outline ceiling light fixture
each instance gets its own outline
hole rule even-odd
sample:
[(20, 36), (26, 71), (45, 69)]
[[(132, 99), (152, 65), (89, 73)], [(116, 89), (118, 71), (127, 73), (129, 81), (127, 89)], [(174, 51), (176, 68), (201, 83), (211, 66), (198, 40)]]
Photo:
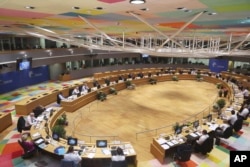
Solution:
[(130, 0), (130, 3), (133, 4), (142, 4), (146, 2), (145, 0)]

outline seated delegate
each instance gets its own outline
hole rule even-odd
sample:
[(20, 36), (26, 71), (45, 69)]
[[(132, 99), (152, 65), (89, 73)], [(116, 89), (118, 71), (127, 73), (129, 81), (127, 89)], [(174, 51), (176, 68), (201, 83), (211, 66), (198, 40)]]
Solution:
[(244, 104), (243, 110), (241, 110), (236, 114), (243, 119), (247, 119), (248, 115), (249, 117), (249, 112), (248, 105), (246, 104)]
[(73, 161), (76, 167), (77, 166), (78, 166), (81, 161), (81, 157), (78, 153), (74, 151), (74, 147), (73, 146), (69, 146), (68, 150), (66, 154), (64, 154), (64, 160), (69, 161)]
[(27, 117), (26, 119), (25, 126), (25, 127), (30, 129), (33, 124), (34, 126), (37, 122), (37, 121), (35, 117), (35, 115), (32, 111)]
[(88, 93), (89, 89), (90, 88), (86, 85), (88, 84), (84, 84), (82, 87), (81, 93), (82, 95), (86, 95)]
[(27, 134), (25, 134), (21, 136), (21, 141), (22, 145), (27, 152), (30, 152), (35, 150), (36, 149), (35, 144), (31, 141), (27, 141), (28, 137)]
[(233, 109), (231, 112), (231, 116), (227, 119), (227, 123), (231, 126), (234, 126), (235, 123), (238, 118), (235, 111)]
[(60, 105), (61, 101), (61, 100), (65, 100), (66, 99), (62, 94), (62, 92), (59, 92), (58, 96), (57, 94), (57, 104)]
[(199, 152), (201, 149), (202, 144), (209, 138), (209, 136), (207, 132), (207, 130), (203, 130), (202, 133), (202, 135), (197, 139), (195, 143), (194, 150), (195, 152)]
[(78, 85), (77, 88), (76, 86), (72, 92), (72, 95), (79, 95), (80, 93)]

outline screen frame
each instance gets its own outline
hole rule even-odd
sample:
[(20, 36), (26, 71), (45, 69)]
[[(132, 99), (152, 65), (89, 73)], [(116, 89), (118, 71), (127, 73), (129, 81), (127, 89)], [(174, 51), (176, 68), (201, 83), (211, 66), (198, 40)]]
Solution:
[(207, 121), (210, 122), (211, 122), (213, 118), (212, 119), (212, 114), (209, 114), (207, 117)]
[[(29, 58), (17, 58), (16, 61), (16, 71), (20, 71), (33, 69), (32, 68), (32, 57), (27, 57)], [(28, 62), (29, 63), (28, 67), (27, 67), (23, 69), (22, 67), (21, 69), (21, 65), (25, 62)]]
[(174, 133), (177, 135), (182, 133), (182, 129), (183, 128), (179, 127), (177, 128), (176, 128)]
[[(109, 145), (108, 144), (107, 140), (96, 140), (96, 147), (99, 148), (105, 148)], [(105, 142), (103, 143), (105, 144), (100, 146), (100, 143), (103, 142)]]
[[(60, 137), (58, 133), (53, 132), (51, 137), (52, 137), (53, 140), (59, 141), (60, 139)], [(57, 135), (57, 138), (53, 137), (56, 135)]]
[(200, 124), (199, 125), (199, 120), (195, 120), (193, 123), (193, 128), (198, 128)]
[[(67, 145), (72, 146), (77, 146), (78, 144), (78, 139), (76, 138), (71, 137), (67, 138)], [(75, 144), (71, 144), (70, 141), (73, 140), (75, 141)]]

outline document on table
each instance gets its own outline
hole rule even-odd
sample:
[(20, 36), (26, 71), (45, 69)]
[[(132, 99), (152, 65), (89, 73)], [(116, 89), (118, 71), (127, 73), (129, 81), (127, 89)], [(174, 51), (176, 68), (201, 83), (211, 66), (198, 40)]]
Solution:
[(34, 133), (32, 136), (35, 138), (40, 137), (42, 135), (38, 132)]
[(194, 137), (198, 137), (198, 135), (194, 133), (190, 133), (191, 136)]
[(87, 155), (89, 156), (87, 157), (92, 159), (95, 155), (95, 153), (90, 153)]
[(160, 145), (166, 142), (166, 140), (162, 138), (159, 138), (157, 141)]
[(165, 144), (160, 145), (162, 146), (164, 150), (166, 150), (170, 148), (169, 145)]
[(210, 130), (215, 130), (218, 126), (218, 124), (211, 124), (209, 127)]
[(165, 143), (169, 145), (169, 146), (173, 146), (174, 144), (172, 142), (169, 141)]
[(109, 149), (103, 148), (102, 151), (104, 155), (110, 155), (111, 153)]
[(176, 144), (180, 143), (176, 140), (172, 140), (171, 142), (175, 144)]

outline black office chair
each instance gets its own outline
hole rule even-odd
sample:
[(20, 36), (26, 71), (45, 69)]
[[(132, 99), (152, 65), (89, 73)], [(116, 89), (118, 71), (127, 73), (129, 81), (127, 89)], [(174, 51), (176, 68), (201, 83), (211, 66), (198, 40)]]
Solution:
[(18, 118), (17, 125), (17, 131), (20, 133), (22, 133), (23, 130), (30, 130), (30, 127), (25, 127), (25, 122), (26, 122), (23, 116), (21, 116)]
[(234, 131), (237, 132), (241, 130), (243, 125), (243, 119), (242, 118), (238, 118), (234, 124), (233, 127)]
[(73, 162), (75, 161), (70, 161), (68, 160), (62, 159), (60, 163), (60, 167), (77, 167), (77, 165)]
[(200, 145), (196, 143), (195, 148), (195, 152), (199, 152), (203, 154), (204, 155), (205, 155), (210, 152), (212, 151), (214, 143), (214, 138), (211, 136), (210, 136)]
[(228, 127), (227, 128), (224, 132), (222, 136), (222, 138), (223, 138), (227, 139), (233, 135), (233, 128), (230, 126)]
[(24, 154), (22, 156), (23, 159), (25, 159), (33, 157), (37, 152), (37, 150), (36, 149), (30, 150), (29, 150), (23, 145), (22, 141), (18, 140), (19, 145), (21, 146), (24, 151)]
[(127, 161), (126, 160), (124, 161), (111, 161), (111, 167), (128, 167)]
[(180, 162), (185, 162), (190, 160), (191, 155), (193, 151), (191, 143), (190, 145), (186, 144), (185, 145), (181, 145), (178, 147), (177, 148), (176, 152), (174, 154), (174, 160)]

